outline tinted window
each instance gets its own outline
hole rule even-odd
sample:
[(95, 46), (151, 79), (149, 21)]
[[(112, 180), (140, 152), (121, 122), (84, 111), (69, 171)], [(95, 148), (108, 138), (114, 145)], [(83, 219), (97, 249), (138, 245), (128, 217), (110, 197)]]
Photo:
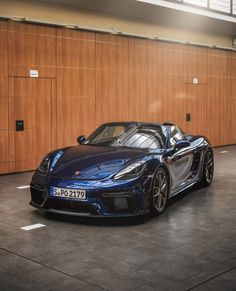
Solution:
[(149, 149), (161, 149), (165, 148), (166, 140), (165, 129), (160, 126), (151, 127), (145, 126), (141, 126), (143, 127), (139, 128), (125, 136), (121, 135), (118, 139), (114, 141), (113, 146), (121, 146), (134, 148)]
[(125, 128), (124, 126), (106, 126), (93, 140), (93, 142), (97, 143), (108, 140), (113, 139), (120, 135), (124, 132)]
[(129, 132), (129, 131), (133, 128), (137, 126), (134, 124), (125, 124), (113, 125), (105, 124), (100, 127), (89, 137), (85, 143), (85, 144), (96, 145), (109, 145), (117, 138), (125, 133)]
[(171, 146), (174, 146), (176, 142), (176, 141), (184, 139), (184, 136), (180, 129), (176, 126), (171, 126), (170, 138), (170, 142)]
[(166, 127), (158, 125), (143, 125), (138, 127), (138, 124), (134, 123), (122, 124), (105, 124), (100, 127), (86, 140), (85, 144), (92, 145), (112, 146), (123, 147), (137, 148), (146, 149), (160, 149), (165, 148), (166, 142)]
[(153, 136), (147, 133), (142, 132), (138, 132), (130, 136), (124, 143), (123, 141), (122, 146), (124, 146), (136, 148), (148, 148), (152, 149), (161, 148), (161, 147), (156, 138)]

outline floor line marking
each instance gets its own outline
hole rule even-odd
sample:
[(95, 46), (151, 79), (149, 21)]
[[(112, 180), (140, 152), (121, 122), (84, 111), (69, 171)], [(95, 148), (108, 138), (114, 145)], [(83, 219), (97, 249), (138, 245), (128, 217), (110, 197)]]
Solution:
[(30, 185), (24, 185), (26, 186), (21, 186), (15, 187), (18, 189), (25, 189), (30, 188)]
[(223, 153), (228, 153), (228, 151), (224, 150), (225, 151), (220, 151), (220, 153), (225, 154)]
[(46, 225), (39, 223), (35, 224), (22, 227), (19, 228), (26, 231), (35, 229), (43, 227), (47, 226)]

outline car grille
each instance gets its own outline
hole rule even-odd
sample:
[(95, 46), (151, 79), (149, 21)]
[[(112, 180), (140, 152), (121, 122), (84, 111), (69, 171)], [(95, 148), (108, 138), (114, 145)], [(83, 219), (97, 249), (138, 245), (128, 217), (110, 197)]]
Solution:
[(46, 190), (44, 189), (40, 189), (32, 187), (31, 188), (31, 197), (33, 202), (37, 204), (42, 204), (46, 196)]
[(69, 212), (75, 212), (84, 213), (97, 214), (96, 210), (90, 205), (87, 204), (82, 202), (76, 201), (70, 201), (66, 200), (49, 198), (46, 202), (44, 207), (47, 209), (51, 209), (64, 211)]
[(134, 197), (127, 195), (127, 197), (120, 197), (117, 195), (114, 197), (102, 197), (101, 199), (102, 201), (111, 212), (122, 212), (126, 211), (133, 212), (136, 210), (136, 202), (134, 198)]

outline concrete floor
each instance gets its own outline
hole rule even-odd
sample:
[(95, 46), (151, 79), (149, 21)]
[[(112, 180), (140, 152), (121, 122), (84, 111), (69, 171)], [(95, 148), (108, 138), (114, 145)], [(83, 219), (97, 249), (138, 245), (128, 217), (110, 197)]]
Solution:
[[(118, 290), (154, 291), (165, 290), (220, 290), (225, 291), (236, 290), (236, 145), (215, 149), (216, 165), (215, 177), (212, 185), (204, 189), (195, 189), (171, 201), (163, 215), (155, 218), (112, 220), (72, 218), (56, 216), (45, 216), (28, 205), (30, 197), (29, 189), (16, 189), (17, 186), (28, 185), (32, 173), (26, 173), (0, 176), (0, 290), (77, 290), (81, 291)], [(41, 222), (47, 226), (35, 230), (23, 231), (20, 227)], [(229, 151), (224, 154), (220, 151)]]

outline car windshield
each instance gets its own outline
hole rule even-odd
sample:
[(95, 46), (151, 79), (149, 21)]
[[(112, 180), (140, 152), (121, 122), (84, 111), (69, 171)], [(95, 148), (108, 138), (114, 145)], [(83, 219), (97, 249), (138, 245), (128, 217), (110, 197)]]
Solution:
[(87, 140), (84, 144), (93, 145), (112, 146), (121, 147), (125, 147), (145, 149), (161, 149), (165, 148), (166, 142), (166, 127), (159, 125), (144, 125), (140, 125), (133, 123), (135, 124), (111, 124), (103, 125), (96, 130)]

